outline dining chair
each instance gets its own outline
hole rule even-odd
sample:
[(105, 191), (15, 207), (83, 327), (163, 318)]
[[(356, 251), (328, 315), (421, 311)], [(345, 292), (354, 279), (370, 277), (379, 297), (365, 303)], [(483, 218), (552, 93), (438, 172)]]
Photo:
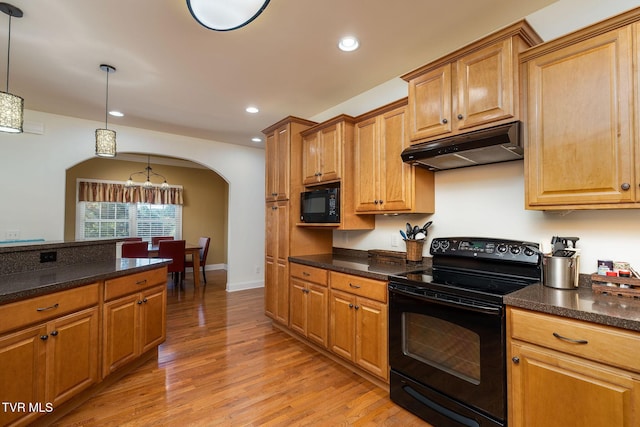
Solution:
[(122, 244), (121, 254), (122, 258), (149, 258), (148, 243), (143, 241), (129, 241)]
[[(205, 284), (207, 283), (206, 279), (205, 268), (206, 261), (208, 254), (209, 246), (211, 238), (209, 237), (199, 237), (199, 247), (200, 245), (199, 256), (200, 264), (202, 268), (203, 279)], [(185, 261), (185, 267), (189, 267), (193, 268), (194, 266), (193, 259)]]
[(143, 240), (142, 237), (127, 237), (122, 240), (125, 242), (138, 242)]
[(159, 244), (159, 241), (164, 240), (174, 240), (174, 237), (172, 236), (154, 236), (151, 238), (151, 242), (153, 246), (155, 246)]
[[(168, 265), (168, 272), (172, 274), (174, 284), (182, 284), (184, 279), (185, 263), (185, 250), (186, 244), (185, 240), (160, 240), (158, 243), (158, 257), (161, 258), (172, 259), (172, 263)], [(176, 282), (176, 275), (177, 274), (178, 279)]]

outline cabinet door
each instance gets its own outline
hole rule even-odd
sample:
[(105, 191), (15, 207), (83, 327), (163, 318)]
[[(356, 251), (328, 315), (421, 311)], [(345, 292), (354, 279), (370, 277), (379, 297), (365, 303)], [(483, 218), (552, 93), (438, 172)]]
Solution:
[(319, 139), (320, 137), (318, 131), (305, 136), (302, 140), (302, 174), (303, 184), (312, 184), (317, 183), (320, 179), (320, 162), (319, 158), (320, 154)]
[(354, 361), (355, 331), (355, 316), (354, 312), (355, 302), (355, 297), (349, 294), (337, 291), (331, 291), (330, 298), (330, 350), (339, 355), (349, 360)]
[(135, 359), (138, 355), (138, 343), (139, 341), (138, 334), (137, 322), (139, 294), (134, 294), (114, 300), (104, 304), (103, 325), (103, 376), (106, 376), (120, 367)]
[(278, 160), (278, 149), (276, 139), (276, 133), (267, 135), (265, 139), (265, 161), (266, 165), (265, 170), (265, 200), (268, 202), (277, 200), (278, 190), (277, 191), (278, 179), (278, 174), (277, 170)]
[(509, 361), (509, 425), (514, 427), (529, 426), (561, 427), (574, 426), (607, 427), (630, 427), (640, 425), (640, 414), (637, 410), (640, 406), (640, 382), (634, 374), (524, 343), (514, 342), (511, 346), (511, 355), (519, 362)]
[[(15, 405), (19, 402), (46, 403), (44, 394), (45, 386), (45, 370), (46, 364), (45, 349), (46, 341), (41, 338), (47, 336), (46, 326), (42, 325), (0, 337), (0, 402), (9, 402)], [(25, 422), (36, 417), (38, 413), (21, 411), (16, 406), (15, 410), (0, 410), (0, 425), (7, 425), (18, 420)]]
[(409, 108), (410, 140), (415, 141), (449, 133), (452, 131), (452, 120), (451, 116), (452, 108), (452, 66), (448, 64), (421, 75), (409, 81)]
[(525, 158), (526, 196), (528, 207), (537, 207), (586, 204), (591, 205), (634, 201), (636, 191), (633, 174), (633, 153), (631, 97), (633, 86), (631, 79), (632, 62), (631, 45), (631, 29), (628, 27), (590, 38), (579, 43), (531, 59), (525, 64), (528, 82), (526, 88), (528, 131)]
[(98, 356), (98, 306), (57, 319), (48, 325), (49, 330), (47, 344), (47, 396), (46, 401), (56, 406), (77, 394), (82, 390), (97, 382), (99, 377)]
[(355, 323), (356, 330), (355, 361), (358, 365), (372, 373), (386, 380), (388, 377), (388, 356), (387, 305), (383, 303), (378, 302), (364, 298), (357, 298), (355, 308), (355, 314), (356, 318)]
[(455, 117), (456, 129), (464, 129), (491, 122), (510, 118), (514, 116), (514, 70), (512, 46), (512, 39), (511, 38), (469, 54), (465, 56), (456, 63), (457, 70), (456, 74), (457, 102)]
[(341, 178), (342, 160), (342, 138), (341, 136), (342, 124), (338, 124), (322, 129), (320, 132), (319, 146), (320, 174), (320, 181), (323, 182), (337, 180)]
[(307, 286), (306, 301), (307, 317), (307, 338), (325, 348), (328, 346), (328, 288), (309, 283)]
[(277, 307), (274, 319), (284, 325), (289, 325), (289, 267), (288, 261), (281, 262), (280, 259), (276, 264), (277, 286)]
[(307, 295), (306, 282), (303, 281), (294, 277), (291, 277), (290, 282), (291, 289), (290, 290), (290, 328), (301, 335), (306, 336), (307, 334)]
[[(379, 207), (379, 181), (381, 177), (379, 175), (379, 164), (381, 156), (379, 148), (378, 122), (375, 117), (370, 119), (356, 124), (355, 129), (355, 150), (354, 154), (355, 172), (354, 176), (355, 184), (355, 207), (356, 211), (377, 211)], [(399, 156), (398, 161), (403, 162)]]
[(396, 211), (411, 210), (413, 206), (413, 170), (412, 166), (402, 161), (401, 156), (402, 151), (410, 144), (406, 130), (408, 123), (407, 108), (403, 107), (383, 114), (380, 119), (379, 179), (380, 211)]
[(140, 354), (141, 354), (157, 346), (165, 341), (166, 337), (166, 287), (164, 286), (152, 289), (141, 294), (139, 308), (140, 326), (139, 324), (140, 334)]

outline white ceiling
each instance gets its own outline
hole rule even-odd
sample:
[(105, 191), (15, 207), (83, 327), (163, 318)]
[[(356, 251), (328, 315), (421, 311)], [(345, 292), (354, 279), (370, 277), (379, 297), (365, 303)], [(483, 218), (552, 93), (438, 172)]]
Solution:
[[(310, 118), (346, 100), (403, 74), (550, 4), (553, 0), (351, 0), (272, 0), (264, 12), (246, 27), (231, 32), (215, 32), (202, 27), (190, 15), (185, 0), (10, 0), (12, 4), (22, 9), (25, 17), (12, 19), (9, 92), (24, 97), (26, 109), (104, 122), (106, 74), (98, 68), (102, 62), (117, 67), (117, 72), (109, 75), (109, 108), (125, 112), (124, 118), (109, 117), (109, 127), (130, 126), (237, 144), (252, 145), (249, 138), (262, 135), (261, 130), (289, 115)], [(8, 16), (0, 14), (0, 91), (5, 89)], [(339, 37), (351, 33), (361, 40), (361, 49), (350, 53), (341, 52), (336, 47)], [(252, 116), (243, 110), (249, 105), (260, 107), (260, 113)]]

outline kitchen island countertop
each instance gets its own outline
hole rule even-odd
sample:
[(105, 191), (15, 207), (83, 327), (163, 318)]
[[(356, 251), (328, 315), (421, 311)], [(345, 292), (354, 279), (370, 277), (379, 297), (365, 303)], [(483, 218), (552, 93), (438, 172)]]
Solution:
[(581, 286), (576, 289), (570, 290), (550, 288), (541, 284), (534, 284), (505, 296), (504, 300), (507, 305), (560, 316), (636, 331), (640, 332), (640, 300), (629, 298), (604, 295), (593, 292), (590, 286)]
[(172, 260), (160, 259), (145, 259), (124, 258), (108, 261), (101, 261), (93, 263), (83, 263), (17, 273), (0, 275), (0, 304), (3, 304), (46, 294), (88, 284), (100, 280), (104, 280), (125, 275), (158, 268), (169, 264)]

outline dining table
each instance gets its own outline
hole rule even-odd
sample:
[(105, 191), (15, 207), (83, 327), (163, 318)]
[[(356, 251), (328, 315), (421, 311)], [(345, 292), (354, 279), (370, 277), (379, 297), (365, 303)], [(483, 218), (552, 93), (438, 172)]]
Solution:
[[(191, 255), (193, 260), (193, 274), (194, 288), (198, 289), (200, 285), (200, 250), (202, 247), (198, 244), (187, 243), (185, 245), (185, 255)], [(159, 245), (149, 244), (149, 258), (158, 258), (158, 253)]]

